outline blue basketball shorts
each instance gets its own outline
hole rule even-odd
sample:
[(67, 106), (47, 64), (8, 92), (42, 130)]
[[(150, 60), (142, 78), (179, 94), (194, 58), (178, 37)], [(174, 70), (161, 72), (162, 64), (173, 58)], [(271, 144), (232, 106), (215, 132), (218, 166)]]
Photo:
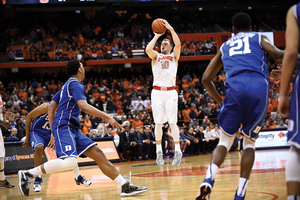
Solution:
[(71, 125), (65, 124), (57, 126), (53, 126), (53, 132), (55, 140), (56, 153), (58, 158), (77, 157), (77, 155), (82, 156), (83, 153), (93, 146), (97, 144), (96, 143), (82, 133), (81, 133), (77, 127)]
[(300, 90), (299, 84), (300, 72), (299, 70), (295, 78), (293, 86), (292, 98), (291, 99), (290, 110), (288, 128), (288, 132), (287, 137), (288, 143), (297, 148), (298, 149), (300, 149), (300, 136), (299, 132), (300, 112), (299, 98)]
[(265, 118), (267, 112), (268, 104), (269, 85), (266, 79), (261, 75), (255, 72), (245, 72), (229, 78), (225, 83), (226, 94), (221, 106), (219, 115), (218, 116), (218, 121), (220, 125), (222, 131), (225, 135), (232, 136), (237, 132), (242, 124), (242, 129), (241, 133), (246, 137), (254, 141), (258, 138), (258, 134), (261, 128)]
[(30, 140), (33, 152), (35, 152), (35, 148), (39, 145), (43, 145), (45, 149), (50, 141), (51, 137), (51, 134), (43, 134), (35, 131), (31, 131), (30, 138)]

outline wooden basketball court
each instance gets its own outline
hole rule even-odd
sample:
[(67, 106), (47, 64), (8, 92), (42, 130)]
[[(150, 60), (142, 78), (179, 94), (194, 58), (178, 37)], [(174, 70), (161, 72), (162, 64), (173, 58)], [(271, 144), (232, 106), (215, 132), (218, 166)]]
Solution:
[[(8, 180), (17, 186), (11, 189), (0, 189), (0, 200), (21, 199), (44, 200), (49, 199), (53, 200), (68, 199), (93, 200), (113, 200), (117, 199), (136, 200), (154, 200), (188, 200), (195, 199), (200, 185), (205, 177), (207, 167), (210, 162), (211, 154), (183, 157), (182, 162), (179, 166), (171, 166), (172, 159), (165, 159), (165, 166), (157, 166), (155, 160), (145, 161), (139, 161), (113, 164), (128, 179), (130, 171), (132, 175), (131, 177), (133, 184), (147, 186), (149, 191), (133, 197), (120, 197), (120, 188), (116, 184), (101, 173), (97, 166), (80, 167), (81, 174), (94, 182), (90, 187), (81, 186), (76, 185), (71, 171), (47, 175), (43, 175), (42, 191), (36, 194), (31, 188), (29, 197), (22, 196), (18, 188), (18, 179), (16, 174), (7, 176)], [(282, 200), (286, 199), (285, 168), (290, 149), (277, 149), (275, 150), (256, 150), (256, 157), (246, 195), (246, 200)], [(233, 152), (228, 154), (224, 163), (216, 176), (216, 180), (211, 197), (212, 200), (228, 200), (233, 199), (238, 183), (241, 152)]]

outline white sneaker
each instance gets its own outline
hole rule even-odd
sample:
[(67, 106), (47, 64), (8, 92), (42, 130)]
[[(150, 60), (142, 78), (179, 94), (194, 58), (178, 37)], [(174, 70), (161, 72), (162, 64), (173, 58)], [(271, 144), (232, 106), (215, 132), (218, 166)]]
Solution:
[(37, 183), (39, 184), (34, 184), (33, 187), (33, 191), (36, 192), (40, 192), (41, 190), (41, 184)]
[(80, 175), (79, 175), (77, 179), (75, 179), (76, 184), (78, 185), (82, 184), (86, 187), (90, 186), (92, 183), (93, 182), (85, 178)]
[(157, 165), (164, 165), (164, 161), (162, 152), (160, 151), (158, 152), (157, 153), (157, 158), (156, 159)]
[(172, 163), (172, 165), (179, 165), (181, 163), (182, 153), (181, 151), (176, 151), (175, 150), (174, 159)]
[(41, 177), (36, 177), (35, 180), (33, 187), (33, 191), (36, 192), (40, 192), (41, 190), (41, 184), (43, 181)]
[(90, 186), (92, 183), (92, 181), (87, 179), (85, 179), (82, 184), (86, 187)]

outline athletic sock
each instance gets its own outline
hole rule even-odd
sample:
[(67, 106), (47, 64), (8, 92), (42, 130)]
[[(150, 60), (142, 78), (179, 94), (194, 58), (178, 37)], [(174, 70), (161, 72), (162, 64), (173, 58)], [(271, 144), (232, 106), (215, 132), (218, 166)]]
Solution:
[(156, 144), (156, 150), (157, 154), (158, 152), (162, 152), (162, 145), (160, 144)]
[(35, 177), (43, 174), (41, 168), (41, 166), (37, 166), (39, 167), (36, 167), (32, 169), (31, 169), (27, 171)]
[(248, 179), (240, 177), (239, 180), (239, 185), (237, 190), (237, 194), (238, 196), (242, 196), (243, 197), (245, 195), (248, 183)]
[(80, 176), (79, 168), (78, 165), (72, 170), (74, 175), (74, 176), (77, 181), (78, 177), (79, 176)]
[(175, 144), (175, 151), (180, 152), (181, 151), (180, 146), (180, 144)]
[(114, 182), (118, 184), (119, 186), (123, 186), (126, 182), (126, 181), (122, 175), (120, 173), (114, 180)]
[(213, 180), (214, 180), (214, 178), (219, 168), (216, 164), (211, 163), (209, 166), (208, 171), (207, 169), (206, 177), (204, 178), (209, 178)]

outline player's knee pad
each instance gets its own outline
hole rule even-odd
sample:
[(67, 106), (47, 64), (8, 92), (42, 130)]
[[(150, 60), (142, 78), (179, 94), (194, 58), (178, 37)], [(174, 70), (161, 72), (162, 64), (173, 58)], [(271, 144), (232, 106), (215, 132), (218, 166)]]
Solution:
[(225, 135), (222, 131), (220, 134), (220, 138), (219, 141), (218, 146), (222, 146), (226, 147), (227, 151), (229, 151), (233, 143), (234, 139), (234, 134), (233, 136), (229, 136)]
[(286, 166), (286, 181), (289, 182), (300, 182), (300, 167), (299, 169), (300, 163), (300, 150), (295, 148), (296, 147), (291, 147), (289, 157)]
[(73, 157), (69, 157), (69, 158), (64, 159), (65, 163), (65, 168), (68, 169), (73, 169), (77, 164), (77, 158)]
[(0, 157), (0, 172), (4, 170), (4, 157)]
[(255, 150), (255, 142), (248, 138), (244, 137), (243, 144), (243, 148), (244, 150), (248, 148), (251, 148)]

